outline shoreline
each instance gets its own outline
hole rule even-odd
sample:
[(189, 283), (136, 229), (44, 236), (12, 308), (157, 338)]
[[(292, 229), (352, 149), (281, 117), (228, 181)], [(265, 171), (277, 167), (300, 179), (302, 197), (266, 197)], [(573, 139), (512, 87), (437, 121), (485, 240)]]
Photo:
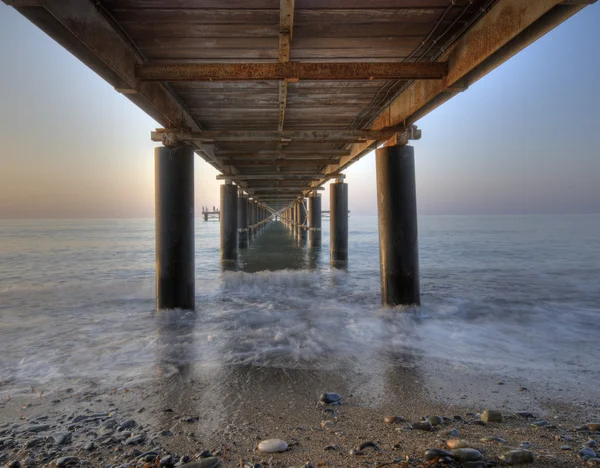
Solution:
[[(574, 402), (553, 398), (544, 393), (543, 384), (526, 388), (516, 380), (490, 375), (473, 375), (430, 362), (428, 367), (419, 362), (418, 367), (389, 366), (385, 369), (347, 368), (328, 370), (290, 369), (233, 365), (217, 367), (181, 366), (167, 377), (115, 389), (58, 390), (46, 395), (35, 393), (13, 395), (0, 403), (0, 440), (13, 440), (0, 446), (0, 464), (32, 458), (38, 462), (32, 466), (57, 466), (52, 461), (65, 456), (76, 456), (80, 462), (71, 466), (154, 466), (136, 457), (146, 452), (155, 451), (164, 459), (169, 454), (197, 459), (206, 450), (218, 455), (225, 467), (253, 466), (257, 463), (270, 467), (327, 466), (331, 467), (418, 466), (422, 466), (426, 449), (449, 449), (443, 441), (449, 437), (444, 431), (454, 429), (484, 456), (485, 466), (491, 466), (508, 447), (534, 451), (536, 460), (532, 467), (567, 467), (588, 466), (578, 455), (583, 443), (591, 438), (600, 441), (600, 433), (577, 432), (573, 428), (600, 421), (597, 399), (592, 395), (588, 401)], [(273, 438), (282, 439), (291, 446), (285, 453), (265, 454), (255, 450), (259, 441)], [(410, 429), (410, 424), (432, 415), (453, 419), (430, 431)], [(486, 409), (499, 410), (504, 416), (504, 422), (479, 425), (477, 415)], [(342, 405), (320, 407), (319, 397), (324, 391), (342, 394)], [(120, 431), (99, 428), (109, 420), (119, 424), (133, 419), (136, 426)], [(350, 453), (364, 442), (372, 442), (380, 450), (364, 449), (364, 456)], [(70, 442), (60, 445), (52, 435), (70, 432)], [(397, 424), (385, 424), (385, 416), (399, 416), (405, 420)], [(507, 443), (479, 441), (488, 435), (503, 438)], [(26, 426), (40, 425), (44, 429), (34, 433), (21, 432)], [(531, 412), (534, 418), (516, 416), (518, 411)], [(93, 441), (98, 447), (91, 451), (85, 450), (85, 445)], [(532, 422), (546, 419), (548, 425), (537, 427)], [(457, 462), (446, 466), (464, 466)], [(572, 450), (560, 449), (567, 444)]]

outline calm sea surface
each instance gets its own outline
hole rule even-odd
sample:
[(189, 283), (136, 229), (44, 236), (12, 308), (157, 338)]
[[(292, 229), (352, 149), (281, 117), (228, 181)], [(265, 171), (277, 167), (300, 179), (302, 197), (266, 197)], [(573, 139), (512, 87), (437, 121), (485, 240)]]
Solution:
[[(196, 221), (196, 314), (154, 312), (154, 221), (150, 219), (110, 220), (0, 220), (0, 395), (33, 386), (50, 389), (93, 382), (108, 385), (129, 385), (155, 377), (159, 360), (161, 372), (184, 357), (200, 366), (244, 363), (289, 368), (328, 368), (360, 361), (367, 364), (384, 348), (448, 362), (448, 366), (522, 378), (564, 387), (566, 391), (597, 389), (600, 364), (600, 216), (425, 216), (419, 219), (422, 292), (423, 307), (415, 311), (385, 310), (380, 307), (377, 218), (356, 216), (350, 218), (348, 270), (330, 269), (328, 223), (324, 218), (323, 249), (314, 253), (299, 245), (282, 223), (272, 223), (241, 253), (239, 272), (222, 272), (219, 260), (219, 222)], [(193, 346), (182, 344), (191, 334)], [(173, 330), (183, 338), (173, 341)]]

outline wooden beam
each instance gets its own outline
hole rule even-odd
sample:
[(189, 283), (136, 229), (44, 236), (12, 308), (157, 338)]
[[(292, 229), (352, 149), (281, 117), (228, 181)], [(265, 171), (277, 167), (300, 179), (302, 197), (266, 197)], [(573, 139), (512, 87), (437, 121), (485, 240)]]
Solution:
[[(415, 81), (389, 105), (380, 112), (369, 126), (372, 130), (382, 130), (400, 125), (406, 126), (416, 122), (421, 118), (490, 72), (542, 36), (586, 6), (566, 4), (564, 0), (538, 0), (534, 1), (512, 0), (498, 0), (491, 9), (448, 50), (438, 59), (448, 64), (447, 76), (443, 80)], [(376, 148), (379, 141), (369, 141), (354, 144), (350, 155), (341, 158), (339, 163), (329, 166), (325, 173), (337, 173)]]
[(286, 106), (287, 102), (287, 81), (282, 79), (279, 83), (279, 114), (278, 127), (278, 131), (282, 131), (284, 126)]
[(445, 77), (447, 73), (447, 64), (442, 62), (409, 63), (405, 62), (376, 62), (372, 63), (348, 62), (309, 63), (305, 62), (286, 62), (282, 63), (202, 63), (154, 64), (141, 64), (136, 67), (136, 77), (143, 81), (247, 81), (276, 80), (325, 80), (329, 81), (342, 80), (403, 79), (415, 79), (438, 80)]
[[(294, 0), (280, 0), (280, 23), (279, 46), (279, 63), (285, 63), (289, 62), (290, 56), (290, 49), (293, 29), (294, 7)], [(279, 81), (279, 109), (278, 130), (282, 131), (284, 126), (286, 105), (287, 103), (287, 80), (284, 79)]]
[(174, 145), (177, 141), (184, 142), (196, 141), (205, 142), (318, 142), (330, 142), (362, 140), (386, 140), (398, 132), (398, 129), (389, 129), (382, 131), (358, 130), (299, 130), (277, 131), (215, 131), (183, 132), (157, 131), (151, 133), (152, 141), (167, 141)]
[(299, 167), (316, 167), (333, 164), (339, 161), (336, 159), (222, 159), (223, 164), (239, 167), (260, 166), (277, 166), (288, 167), (292, 166)]
[(293, 31), (294, 9), (294, 0), (280, 0), (280, 22), (279, 45), (279, 62), (289, 62), (290, 54), (290, 45)]
[(296, 150), (262, 150), (254, 152), (241, 150), (221, 150), (215, 151), (215, 156), (220, 158), (243, 159), (299, 159), (320, 159), (337, 158), (350, 155), (350, 151), (346, 150), (303, 150), (300, 149)]

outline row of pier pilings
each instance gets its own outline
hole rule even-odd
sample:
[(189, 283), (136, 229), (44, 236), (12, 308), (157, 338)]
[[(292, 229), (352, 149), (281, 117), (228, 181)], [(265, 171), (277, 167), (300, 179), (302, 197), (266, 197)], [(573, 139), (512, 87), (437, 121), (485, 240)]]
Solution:
[[(175, 147), (160, 147), (155, 150), (156, 284), (157, 308), (162, 309), (195, 309), (194, 210), (194, 148), (183, 145)], [(406, 144), (376, 149), (376, 162), (380, 267), (382, 304), (391, 306), (420, 304), (418, 241), (414, 149)], [(238, 186), (227, 181), (221, 186), (220, 223), (220, 235), (221, 259), (224, 263), (236, 261), (238, 249), (246, 247), (250, 239), (270, 221), (279, 214), (241, 192)], [(330, 256), (332, 264), (348, 262), (348, 186), (341, 175), (336, 182), (330, 185)], [(308, 208), (304, 198), (297, 200), (280, 214), (281, 220), (293, 229), (297, 237), (307, 236), (309, 247), (321, 247), (321, 196), (314, 191), (308, 198)]]

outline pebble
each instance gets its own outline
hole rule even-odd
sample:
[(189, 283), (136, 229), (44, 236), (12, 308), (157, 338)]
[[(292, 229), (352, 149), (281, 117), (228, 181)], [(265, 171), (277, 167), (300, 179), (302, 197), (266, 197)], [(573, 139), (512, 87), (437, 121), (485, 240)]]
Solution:
[(67, 444), (71, 442), (72, 438), (72, 433), (70, 432), (58, 432), (60, 433), (56, 433), (52, 434), (52, 437), (55, 443), (59, 445)]
[(258, 450), (262, 452), (269, 453), (274, 453), (283, 452), (288, 449), (288, 445), (285, 441), (278, 439), (269, 439), (261, 441), (258, 445)]
[(78, 463), (79, 459), (77, 457), (71, 456), (65, 456), (67, 457), (62, 457), (56, 460), (56, 463), (55, 461), (57, 467), (65, 467)]
[(50, 426), (46, 424), (42, 425), (33, 425), (25, 427), (21, 432), (40, 432), (48, 430)]
[(590, 432), (600, 432), (600, 423), (588, 423), (587, 426)]
[(181, 465), (182, 468), (216, 468), (221, 466), (221, 459), (214, 457), (210, 457), (212, 458), (207, 458), (197, 461)]
[(164, 467), (169, 467), (173, 466), (174, 462), (172, 455), (167, 455), (160, 459), (159, 466)]
[(84, 446), (84, 450), (88, 451), (92, 451), (96, 449), (97, 447), (96, 443), (94, 441), (90, 441)]
[(535, 458), (534, 453), (528, 450), (511, 450), (501, 455), (500, 458), (504, 463), (511, 465), (517, 465), (522, 464), (533, 463)]
[(488, 466), (486, 462), (484, 461), (470, 461), (462, 464), (462, 468), (487, 468)]
[(362, 443), (358, 446), (356, 448), (357, 451), (363, 451), (368, 448), (372, 448), (377, 451), (380, 451), (380, 449), (375, 443), (370, 441), (367, 441)]
[(559, 448), (562, 450), (567, 451), (569, 451), (573, 449), (568, 445), (563, 445)]
[(444, 450), (434, 448), (430, 448), (425, 451), (425, 453), (424, 457), (426, 461), (430, 461), (439, 459), (440, 458), (447, 458), (454, 459), (455, 457), (456, 456), (452, 453)]
[(451, 449), (467, 448), (471, 448), (472, 444), (464, 440), (456, 439), (446, 440), (446, 445)]
[(398, 416), (387, 416), (385, 417), (384, 418), (384, 423), (389, 424), (396, 424), (404, 421), (406, 420), (402, 417)]
[(437, 416), (430, 416), (432, 417), (428, 417), (427, 420), (433, 426), (438, 426), (442, 424), (443, 423), (443, 419), (441, 417)]
[(323, 393), (320, 397), (320, 403), (325, 404), (336, 404), (340, 403), (342, 398), (339, 394), (331, 392), (327, 392), (329, 393)]
[(119, 432), (121, 432), (127, 429), (132, 428), (137, 426), (137, 424), (135, 420), (126, 420), (118, 425), (117, 430)]
[(538, 420), (540, 421), (536, 421), (530, 424), (533, 426), (542, 427), (548, 426), (549, 425), (548, 421), (544, 420)]
[(500, 437), (496, 436), (487, 436), (480, 438), (481, 443), (482, 442), (496, 442), (502, 444), (506, 444), (507, 442), (506, 440)]
[(18, 461), (17, 460), (10, 462), (7, 466), (7, 468), (21, 468), (21, 463)]
[(596, 457), (596, 453), (590, 448), (584, 448), (578, 452), (579, 457), (583, 459), (584, 461), (591, 458), (595, 458)]
[(503, 416), (501, 412), (496, 410), (487, 409), (486, 408), (481, 415), (481, 419), (486, 422), (498, 423), (502, 423), (503, 421)]
[(26, 449), (30, 449), (37, 446), (41, 445), (44, 441), (44, 438), (40, 437), (36, 437), (26, 442), (24, 446)]
[(23, 460), (22, 465), (26, 467), (32, 467), (36, 464), (34, 459), (30, 457), (28, 457)]
[(137, 445), (143, 443), (146, 437), (142, 434), (132, 436), (125, 441), (125, 445)]
[(452, 451), (454, 455), (458, 460), (463, 462), (468, 461), (477, 461), (483, 459), (483, 455), (478, 450), (471, 448), (459, 448)]
[(591, 439), (583, 443), (583, 446), (586, 447), (592, 448), (596, 448), (597, 446), (598, 445), (596, 440)]
[(451, 429), (450, 429), (442, 431), (439, 433), (440, 437), (445, 438), (457, 438), (460, 434), (460, 433), (457, 429), (453, 428)]
[(432, 424), (428, 421), (420, 421), (418, 422), (412, 423), (411, 428), (413, 429), (427, 431), (431, 431), (433, 428)]

